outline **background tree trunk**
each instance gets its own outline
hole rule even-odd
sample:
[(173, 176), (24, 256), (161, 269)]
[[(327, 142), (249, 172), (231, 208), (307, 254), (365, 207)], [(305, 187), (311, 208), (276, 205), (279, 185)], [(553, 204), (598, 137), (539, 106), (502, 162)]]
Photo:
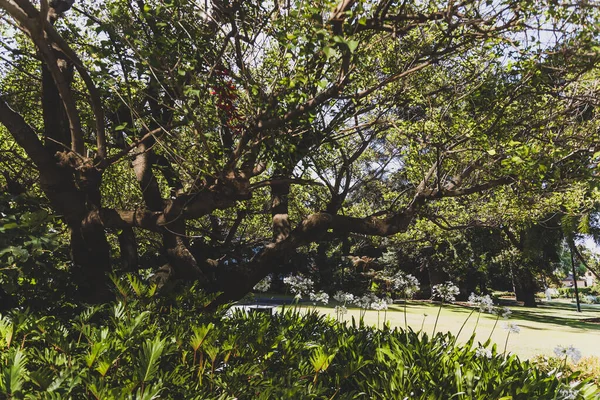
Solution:
[(73, 279), (76, 283), (78, 288), (76, 295), (85, 302), (98, 303), (109, 301), (114, 297), (110, 289), (110, 279), (108, 275), (111, 271), (110, 254), (110, 250), (106, 235), (103, 227), (97, 224), (92, 224), (79, 229), (75, 228), (71, 228), (70, 242), (71, 252), (73, 263), (72, 273)]
[(517, 301), (522, 301), (526, 307), (537, 307), (536, 303), (535, 294), (537, 291), (537, 286), (533, 275), (529, 269), (525, 267), (515, 271), (515, 293)]

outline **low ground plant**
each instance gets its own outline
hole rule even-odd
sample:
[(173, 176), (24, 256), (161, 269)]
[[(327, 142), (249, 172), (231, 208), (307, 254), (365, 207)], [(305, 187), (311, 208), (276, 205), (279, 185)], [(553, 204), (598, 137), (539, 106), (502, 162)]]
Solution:
[(564, 357), (550, 356), (540, 356), (533, 357), (531, 361), (534, 365), (541, 370), (548, 373), (557, 372), (577, 375), (579, 379), (588, 379), (598, 385), (600, 385), (600, 357), (595, 356), (583, 357), (575, 362), (576, 361), (568, 358), (566, 363)]
[(175, 299), (155, 298), (154, 287), (148, 287), (132, 276), (117, 283), (120, 301), (84, 310), (68, 319), (15, 310), (0, 316), (0, 398), (57, 399), (323, 399), (370, 399), (381, 398), (442, 399), (477, 399), (500, 398), (527, 399), (598, 398), (598, 389), (578, 373), (567, 370), (559, 374), (513, 356), (506, 357), (488, 343), (474, 343), (473, 337), (465, 346), (457, 346), (454, 335), (438, 333), (433, 336), (409, 330), (368, 327), (356, 321), (341, 323), (311, 311), (302, 313), (292, 310), (272, 315), (245, 312), (202, 314), (197, 312), (209, 298), (192, 290)]

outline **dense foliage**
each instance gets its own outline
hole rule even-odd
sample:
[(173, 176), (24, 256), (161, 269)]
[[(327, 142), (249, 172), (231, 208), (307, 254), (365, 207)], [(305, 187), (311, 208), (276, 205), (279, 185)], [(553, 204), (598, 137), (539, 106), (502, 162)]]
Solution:
[(273, 315), (239, 312), (198, 314), (197, 309), (210, 299), (193, 290), (182, 296), (168, 300), (154, 296), (155, 285), (148, 286), (132, 276), (116, 282), (120, 301), (74, 312), (66, 318), (15, 310), (0, 317), (0, 397), (39, 399), (154, 399), (158, 398), (201, 399), (381, 399), (503, 398), (510, 395), (514, 399), (592, 399), (600, 393), (597, 388), (580, 379), (578, 373), (559, 374), (560, 367), (542, 372), (529, 362), (521, 362), (517, 357), (500, 355), (494, 346), (490, 348), (469, 341), (465, 346), (457, 346), (452, 335), (439, 333), (432, 337), (424, 333), (386, 328), (380, 330), (360, 324), (342, 324), (316, 313), (299, 314), (292, 309)]
[[(217, 304), (241, 297), (267, 274), (297, 269), (304, 259), (318, 266), (320, 285), (333, 286), (342, 262), (334, 257), (363, 256), (363, 241), (376, 248), (398, 233), (440, 249), (439, 232), (492, 225), (508, 237), (526, 236), (527, 225), (557, 211), (577, 219), (590, 211), (600, 195), (595, 179), (600, 155), (597, 112), (598, 8), (584, 3), (520, 0), (454, 2), (438, 0), (398, 2), (381, 0), (215, 1), (169, 0), (52, 1), (0, 0), (0, 157), (2, 190), (15, 196), (26, 191), (59, 216), (66, 227), (61, 233), (70, 246), (72, 284), (87, 301), (103, 302), (110, 296), (108, 275), (113, 271), (153, 267), (158, 284), (176, 279), (200, 282), (205, 289), (222, 293)], [(432, 285), (444, 281), (444, 277), (433, 277)]]
[(0, 192), (0, 311), (19, 306), (46, 311), (59, 301), (65, 297), (73, 297), (75, 287), (69, 276), (69, 258), (68, 243), (64, 236), (65, 227), (59, 218), (55, 217), (45, 202), (37, 197), (25, 194), (13, 196)]

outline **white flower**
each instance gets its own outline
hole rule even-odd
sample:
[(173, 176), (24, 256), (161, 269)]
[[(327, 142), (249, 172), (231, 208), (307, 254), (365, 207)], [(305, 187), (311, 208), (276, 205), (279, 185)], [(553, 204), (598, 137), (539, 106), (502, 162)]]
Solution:
[(504, 307), (500, 308), (496, 308), (494, 311), (494, 313), (498, 315), (503, 317), (503, 319), (508, 319), (512, 313), (507, 307)]
[(333, 298), (337, 301), (344, 304), (353, 302), (354, 298), (354, 294), (348, 293), (341, 291), (339, 291), (334, 294)]
[(490, 359), (493, 357), (492, 352), (490, 349), (487, 349), (483, 347), (478, 347), (480, 348), (477, 348), (475, 353), (477, 357)]
[(294, 294), (296, 298), (300, 298), (308, 293), (312, 289), (313, 285), (313, 281), (309, 278), (304, 277), (301, 275), (292, 276), (284, 277), (284, 283), (290, 287), (290, 291)]
[(378, 299), (376, 300), (371, 302), (370, 304), (370, 308), (377, 311), (387, 310), (388, 306), (387, 301), (386, 303), (385, 299)]
[(393, 286), (394, 290), (401, 292), (403, 296), (407, 298), (411, 297), (418, 291), (420, 286), (417, 278), (412, 275), (408, 274), (404, 274), (404, 272), (400, 271), (392, 277)]
[(355, 305), (357, 305), (359, 308), (366, 309), (370, 308), (372, 303), (378, 299), (375, 295), (371, 294), (366, 294), (360, 297), (355, 297), (353, 301)]
[(492, 313), (494, 309), (493, 300), (489, 295), (482, 296), (478, 296), (473, 293), (469, 297), (468, 302), (479, 307), (480, 312), (487, 312)]
[(313, 301), (313, 304), (320, 303), (325, 304), (325, 305), (329, 303), (329, 295), (322, 291), (315, 294), (314, 292), (310, 292), (309, 297), (310, 295), (310, 300)]
[(566, 389), (560, 389), (558, 393), (558, 397), (556, 398), (563, 400), (570, 400), (577, 399), (579, 392), (578, 390), (572, 388), (568, 388)]
[(432, 289), (432, 298), (439, 298), (443, 301), (452, 302), (456, 300), (455, 296), (460, 293), (459, 288), (451, 282), (447, 281), (447, 283), (434, 285)]
[(508, 333), (513, 333), (517, 334), (520, 333), (520, 327), (517, 325), (513, 323), (504, 323), (503, 328), (504, 329), (508, 331), (510, 332)]
[(565, 358), (570, 357), (574, 363), (576, 363), (580, 360), (582, 356), (581, 352), (577, 349), (570, 345), (568, 347), (560, 346), (555, 347), (554, 350), (555, 355), (560, 358)]
[(270, 274), (263, 279), (255, 285), (253, 289), (256, 291), (265, 292), (270, 289), (271, 283), (271, 279), (272, 281)]
[(337, 305), (339, 306), (335, 306), (336, 315), (337, 314), (341, 316), (345, 315), (348, 311), (346, 307), (342, 305), (343, 306)]

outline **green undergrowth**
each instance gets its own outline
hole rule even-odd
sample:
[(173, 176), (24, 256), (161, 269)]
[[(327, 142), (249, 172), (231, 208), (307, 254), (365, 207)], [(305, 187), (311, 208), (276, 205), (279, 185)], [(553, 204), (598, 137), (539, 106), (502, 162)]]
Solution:
[(198, 312), (209, 299), (193, 290), (175, 299), (154, 298), (154, 287), (147, 287), (130, 276), (126, 281), (117, 282), (120, 301), (79, 311), (69, 318), (13, 310), (0, 317), (0, 398), (57, 399), (443, 399), (596, 399), (599, 393), (596, 386), (580, 377), (578, 372), (562, 371), (560, 366), (542, 371), (527, 361), (521, 361), (515, 356), (504, 357), (493, 347), (473, 343), (473, 338), (465, 345), (457, 346), (453, 335), (439, 333), (432, 337), (427, 334), (386, 327), (380, 330), (357, 323), (343, 324), (317, 313), (300, 314), (292, 309), (275, 315), (242, 312), (202, 314)]

